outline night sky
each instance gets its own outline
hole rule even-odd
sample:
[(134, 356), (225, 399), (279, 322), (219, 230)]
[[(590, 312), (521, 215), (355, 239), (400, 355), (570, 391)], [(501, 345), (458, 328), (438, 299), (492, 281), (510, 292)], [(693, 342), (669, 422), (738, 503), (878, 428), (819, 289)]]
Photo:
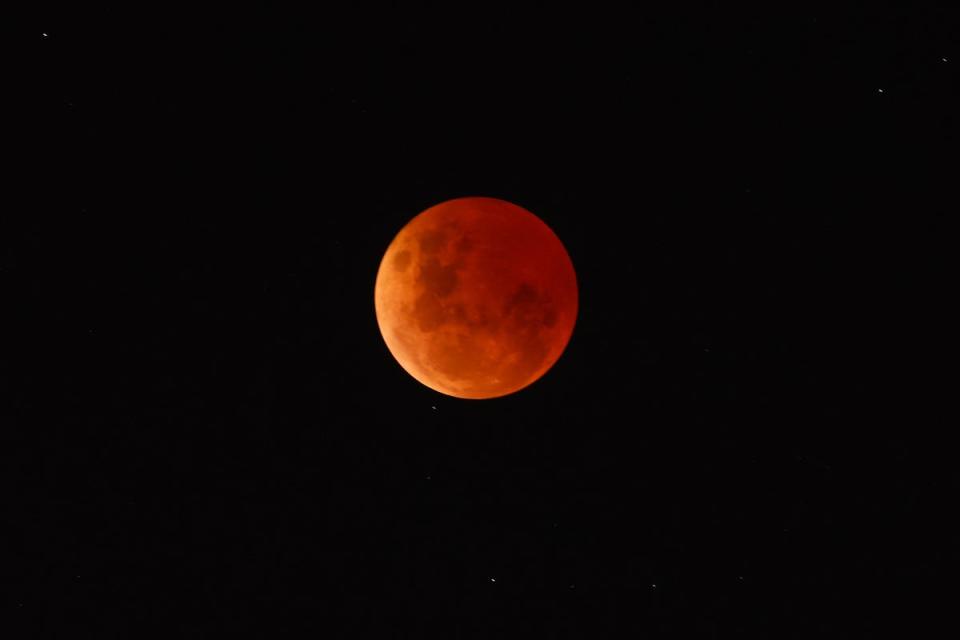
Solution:
[[(200, 13), (52, 13), (23, 24), (5, 100), (17, 109), (6, 125), (18, 141), (0, 220), (0, 498), (0, 636), (7, 638), (502, 638), (871, 638), (897, 631), (917, 633), (955, 600), (940, 584), (956, 556), (955, 473), (941, 397), (946, 393), (947, 348), (957, 334), (946, 318), (957, 284), (945, 274), (955, 242), (945, 226), (955, 206), (960, 22), (947, 10), (775, 6), (760, 12), (713, 3), (665, 3), (631, 13), (537, 5), (334, 10), (315, 2), (312, 8)], [(442, 200), (473, 195), (508, 199), (539, 215), (564, 242), (579, 275), (580, 313), (568, 350), (542, 379), (515, 395), (481, 402), (438, 395), (405, 373), (386, 349), (373, 312), (373, 285), (385, 247), (411, 217)]]

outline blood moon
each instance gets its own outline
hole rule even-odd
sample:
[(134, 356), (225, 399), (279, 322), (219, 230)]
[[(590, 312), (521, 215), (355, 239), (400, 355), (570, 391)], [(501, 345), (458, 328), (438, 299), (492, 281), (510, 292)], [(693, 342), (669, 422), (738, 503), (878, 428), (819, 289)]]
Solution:
[(578, 311), (578, 291), (574, 267), (561, 241), (546, 224), (529, 211), (504, 200), (482, 197), (452, 199), (427, 209), (411, 220), (391, 242), (380, 264), (375, 285), (375, 311), (381, 333), (392, 355), (410, 375), (433, 390), (459, 398), (482, 399), (508, 395), (534, 383), (555, 364), (570, 340)]

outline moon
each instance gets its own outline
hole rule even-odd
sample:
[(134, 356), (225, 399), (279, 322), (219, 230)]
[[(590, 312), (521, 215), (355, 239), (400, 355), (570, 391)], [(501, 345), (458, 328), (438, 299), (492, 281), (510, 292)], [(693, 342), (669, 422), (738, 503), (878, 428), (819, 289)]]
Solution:
[(564, 246), (551, 229), (534, 214), (513, 203), (494, 198), (468, 197), (445, 201), (423, 211), (401, 229), (386, 250), (378, 270), (374, 291), (376, 319), (389, 351), (406, 372), (421, 383), (440, 393), (464, 399), (485, 399), (509, 395), (537, 381), (557, 362), (571, 338), (578, 311), (578, 286), (573, 264)]

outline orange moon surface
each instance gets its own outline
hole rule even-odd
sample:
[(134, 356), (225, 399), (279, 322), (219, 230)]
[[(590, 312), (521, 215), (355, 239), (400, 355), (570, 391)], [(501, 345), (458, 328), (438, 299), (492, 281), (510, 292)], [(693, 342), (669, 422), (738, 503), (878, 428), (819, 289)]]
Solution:
[(445, 201), (418, 214), (393, 239), (380, 263), (375, 286), (375, 311), (380, 330), (391, 354), (412, 377), (432, 389), (457, 398), (479, 399), (499, 397), (516, 392), (538, 380), (557, 362), (571, 338), (578, 310), (578, 288), (573, 264), (561, 241), (543, 221), (520, 206), (495, 198), (471, 197)]

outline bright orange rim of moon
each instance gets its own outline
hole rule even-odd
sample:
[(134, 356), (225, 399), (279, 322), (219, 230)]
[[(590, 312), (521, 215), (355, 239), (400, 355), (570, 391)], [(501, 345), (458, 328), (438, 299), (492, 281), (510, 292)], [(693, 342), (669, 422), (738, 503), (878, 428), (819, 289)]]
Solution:
[(380, 263), (375, 286), (375, 310), (380, 331), (391, 354), (412, 377), (433, 390), (459, 398), (480, 399), (504, 396), (524, 388), (541, 378), (559, 359), (571, 338), (578, 310), (578, 288), (573, 264), (561, 241), (545, 223), (528, 210), (504, 200), (482, 197), (465, 197), (439, 203), (416, 216), (394, 237)]

